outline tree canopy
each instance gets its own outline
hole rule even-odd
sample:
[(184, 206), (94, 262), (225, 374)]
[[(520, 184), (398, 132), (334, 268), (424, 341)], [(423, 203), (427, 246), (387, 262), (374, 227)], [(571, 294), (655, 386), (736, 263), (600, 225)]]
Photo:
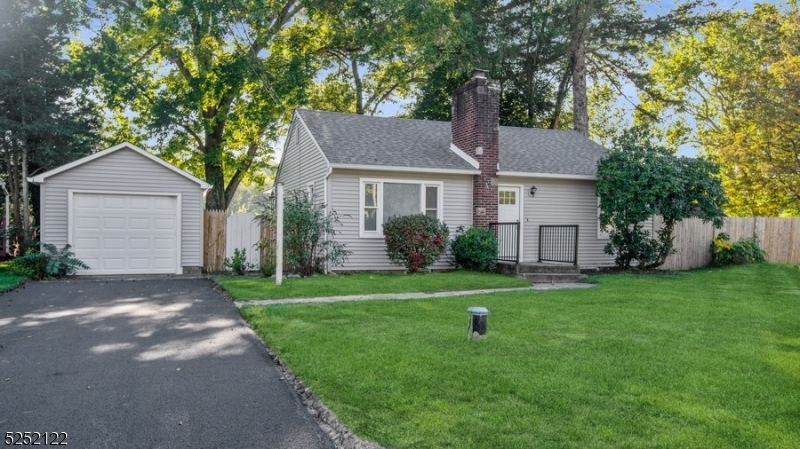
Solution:
[(721, 18), (702, 27), (698, 33), (676, 35), (656, 51), (651, 75), (657, 86), (658, 98), (648, 98), (644, 105), (648, 112), (668, 123), (668, 135), (675, 144), (695, 144), (707, 156), (720, 165), (723, 184), (730, 199), (725, 211), (731, 215), (800, 216), (800, 55), (800, 11), (795, 0), (784, 5), (756, 4), (752, 13), (736, 12), (723, 14)]
[(232, 1), (171, 0), (139, 1), (97, 0), (97, 10), (103, 12), (106, 23), (88, 45), (74, 48), (74, 54), (84, 62), (86, 68), (97, 74), (96, 83), (107, 107), (126, 120), (125, 124), (143, 130), (140, 136), (163, 157), (190, 171), (203, 175), (212, 187), (206, 198), (206, 208), (226, 209), (241, 181), (259, 173), (270, 161), (271, 142), (277, 139), (294, 106), (302, 103), (318, 69), (312, 54), (319, 48), (320, 28), (306, 18), (318, 4), (311, 1), (240, 0)]
[(0, 19), (0, 128), (3, 132), (0, 144), (2, 173), (11, 198), (11, 211), (13, 239), (23, 246), (33, 238), (30, 228), (32, 221), (27, 175), (49, 169), (83, 156), (95, 149), (99, 141), (100, 118), (95, 104), (86, 96), (85, 80), (72, 70), (64, 52), (71, 34), (79, 24), (80, 2), (68, 0), (14, 0), (5, 3)]

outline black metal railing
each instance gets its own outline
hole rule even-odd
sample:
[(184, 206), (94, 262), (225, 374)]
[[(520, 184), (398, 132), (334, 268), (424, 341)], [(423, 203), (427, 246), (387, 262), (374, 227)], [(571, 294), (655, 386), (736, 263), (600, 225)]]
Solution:
[(543, 225), (539, 227), (539, 262), (556, 262), (571, 263), (577, 266), (578, 246), (578, 225)]
[(494, 234), (498, 241), (498, 251), (497, 260), (519, 263), (520, 229), (520, 222), (509, 222), (507, 223), (490, 223), (489, 228)]

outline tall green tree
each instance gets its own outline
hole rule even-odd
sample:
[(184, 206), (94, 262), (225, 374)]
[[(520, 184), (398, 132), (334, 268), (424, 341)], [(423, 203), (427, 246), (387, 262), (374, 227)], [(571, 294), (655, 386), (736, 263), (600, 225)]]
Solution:
[(337, 3), (337, 8), (319, 9), (310, 19), (320, 24), (323, 43), (319, 53), (324, 59), (323, 71), (328, 73), (316, 87), (309, 103), (313, 108), (353, 112), (359, 114), (376, 114), (383, 104), (407, 96), (412, 87), (423, 80), (426, 73), (436, 62), (436, 58), (441, 51), (446, 52), (455, 23), (452, 11), (452, 0), (346, 0)]
[[(648, 88), (646, 49), (654, 41), (681, 30), (692, 29), (707, 20), (706, 10), (714, 4), (707, 0), (688, 0), (661, 14), (648, 13), (640, 0), (514, 0), (506, 2), (484, 2), (479, 17), (473, 17), (475, 42), (461, 44), (474, 50), (445, 60), (446, 68), (438, 68), (439, 73), (445, 72), (447, 82), (420, 89), (413, 115), (449, 118), (448, 88), (466, 81), (470, 67), (482, 66), (490, 70), (490, 76), (498, 80), (501, 88), (501, 124), (517, 126), (560, 128), (572, 124), (574, 129), (588, 136), (590, 131), (588, 85), (602, 83), (614, 89), (616, 95), (624, 95), (625, 86), (631, 84), (642, 90)], [(430, 109), (437, 106), (437, 114)], [(571, 112), (567, 107), (571, 100)]]
[(79, 24), (80, 2), (68, 0), (10, 0), (5, 2), (0, 15), (0, 127), (3, 133), (0, 137), (0, 164), (11, 199), (11, 211), (13, 238), (23, 246), (33, 238), (31, 230), (33, 211), (27, 177), (37, 171), (49, 169), (90, 153), (99, 143), (99, 114), (83, 88), (85, 80), (72, 71), (64, 52), (71, 34)]
[(782, 5), (757, 4), (752, 13), (741, 12), (725, 14), (720, 20), (707, 24), (697, 33), (678, 35), (656, 52), (651, 74), (659, 90), (659, 98), (649, 98), (645, 106), (668, 124), (667, 134), (677, 144), (692, 144), (721, 166), (723, 184), (730, 199), (725, 211), (730, 215), (749, 216), (800, 216), (800, 12), (797, 1), (792, 0)]
[(307, 19), (318, 8), (334, 2), (302, 0), (97, 0), (96, 5), (106, 23), (87, 46), (75, 49), (75, 55), (97, 74), (96, 84), (106, 106), (146, 135), (144, 144), (180, 166), (205, 178), (213, 187), (205, 198), (208, 209), (226, 209), (242, 181), (254, 176), (268, 164), (272, 151), (271, 143), (277, 139), (294, 106), (303, 103), (318, 67), (314, 56), (319, 47), (319, 28)]

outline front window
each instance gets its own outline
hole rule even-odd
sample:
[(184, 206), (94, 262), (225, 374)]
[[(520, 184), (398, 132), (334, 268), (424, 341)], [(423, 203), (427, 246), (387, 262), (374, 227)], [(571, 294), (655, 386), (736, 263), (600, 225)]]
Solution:
[(362, 229), (365, 231), (370, 231), (374, 232), (377, 231), (378, 218), (378, 183), (364, 183), (364, 193), (363, 224)]
[(440, 219), (441, 215), (441, 197), (443, 184), (439, 182), (392, 180), (361, 180), (361, 213), (360, 228), (362, 237), (382, 237), (382, 225), (394, 217), (423, 213), (432, 218)]

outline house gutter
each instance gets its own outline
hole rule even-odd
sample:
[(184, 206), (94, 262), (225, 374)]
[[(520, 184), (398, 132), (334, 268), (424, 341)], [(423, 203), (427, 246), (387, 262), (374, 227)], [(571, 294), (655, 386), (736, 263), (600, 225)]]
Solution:
[(598, 178), (594, 175), (567, 174), (549, 173), (520, 172), (506, 171), (498, 171), (496, 175), (501, 176), (523, 178), (555, 179), (582, 180), (593, 181), (597, 181)]
[(445, 169), (418, 167), (380, 166), (382, 165), (371, 165), (349, 164), (335, 163), (329, 165), (333, 169), (340, 169), (366, 171), (386, 171), (395, 172), (418, 173), (447, 174), (476, 175), (480, 174), (482, 172), (477, 169)]

